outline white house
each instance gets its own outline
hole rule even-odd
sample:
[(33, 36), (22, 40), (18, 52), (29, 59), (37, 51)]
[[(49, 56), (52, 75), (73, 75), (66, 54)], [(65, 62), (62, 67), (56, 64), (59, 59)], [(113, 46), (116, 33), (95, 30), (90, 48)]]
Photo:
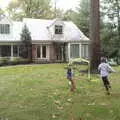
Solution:
[(22, 31), (23, 26), (26, 24), (31, 34), (32, 42), (32, 56), (33, 62), (54, 62), (61, 61), (61, 62), (69, 60), (73, 58), (79, 58), (77, 57), (85, 58), (89, 58), (89, 47), (90, 41), (78, 28), (73, 22), (69, 21), (63, 21), (59, 19), (50, 20), (40, 19), (24, 18), (23, 21), (19, 22), (10, 20), (9, 18), (2, 16), (0, 19), (0, 57), (8, 57), (12, 58), (16, 57), (20, 57), (20, 52), (21, 52), (19, 48), (21, 42), (20, 37), (20, 35)]

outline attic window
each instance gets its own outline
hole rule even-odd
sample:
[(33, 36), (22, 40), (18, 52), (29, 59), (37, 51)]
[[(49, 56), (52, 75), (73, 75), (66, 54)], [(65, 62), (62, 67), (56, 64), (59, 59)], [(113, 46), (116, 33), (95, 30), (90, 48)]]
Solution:
[(57, 25), (55, 25), (55, 34), (63, 34), (63, 26)]
[(0, 24), (0, 34), (9, 34), (10, 32), (10, 25), (8, 24)]

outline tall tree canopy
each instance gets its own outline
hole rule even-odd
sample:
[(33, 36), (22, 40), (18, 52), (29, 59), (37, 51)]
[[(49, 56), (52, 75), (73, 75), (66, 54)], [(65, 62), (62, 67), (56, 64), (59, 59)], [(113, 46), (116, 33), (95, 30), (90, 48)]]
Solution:
[(90, 0), (81, 0), (78, 9), (77, 7), (78, 15), (76, 17), (76, 23), (81, 30), (88, 36), (89, 36), (89, 20), (90, 16), (89, 18), (90, 14)]
[(15, 20), (20, 20), (24, 17), (35, 18), (46, 18), (46, 19), (51, 17), (52, 13), (51, 15), (51, 10), (50, 1), (52, 0), (18, 0), (14, 1), (11, 1), (8, 6), (7, 10), (9, 14), (10, 17)]
[[(120, 56), (120, 48), (119, 50), (120, 44), (120, 1), (118, 0), (104, 0), (100, 1), (104, 4), (102, 4), (103, 8), (103, 12), (106, 18), (107, 18), (104, 23), (105, 27), (103, 28), (101, 32), (102, 32), (102, 50), (107, 53), (108, 56), (111, 57), (116, 57), (118, 59)], [(108, 46), (110, 47), (107, 47)]]

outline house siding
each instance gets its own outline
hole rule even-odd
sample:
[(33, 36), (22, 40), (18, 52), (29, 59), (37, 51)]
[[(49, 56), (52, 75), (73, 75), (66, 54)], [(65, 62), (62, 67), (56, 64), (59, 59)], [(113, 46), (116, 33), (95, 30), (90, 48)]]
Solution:
[[(33, 62), (38, 63), (39, 63), (42, 62), (40, 63), (46, 62), (50, 62), (50, 45), (46, 44), (34, 44), (32, 46), (32, 58)], [(38, 58), (37, 55), (37, 46), (39, 45), (40, 46), (45, 45), (46, 47), (46, 58)]]
[(32, 45), (32, 56), (33, 62), (35, 60), (36, 56), (36, 45)]
[(50, 61), (53, 62), (56, 60), (56, 55), (55, 46), (53, 42), (50, 46)]

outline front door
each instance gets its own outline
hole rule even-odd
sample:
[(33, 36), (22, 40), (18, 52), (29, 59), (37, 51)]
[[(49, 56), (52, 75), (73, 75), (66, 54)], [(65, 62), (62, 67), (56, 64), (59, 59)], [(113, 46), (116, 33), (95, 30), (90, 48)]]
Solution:
[(57, 43), (55, 44), (56, 48), (55, 46), (56, 50), (55, 48), (56, 54), (56, 60), (59, 61), (65, 61), (65, 44), (63, 43)]

